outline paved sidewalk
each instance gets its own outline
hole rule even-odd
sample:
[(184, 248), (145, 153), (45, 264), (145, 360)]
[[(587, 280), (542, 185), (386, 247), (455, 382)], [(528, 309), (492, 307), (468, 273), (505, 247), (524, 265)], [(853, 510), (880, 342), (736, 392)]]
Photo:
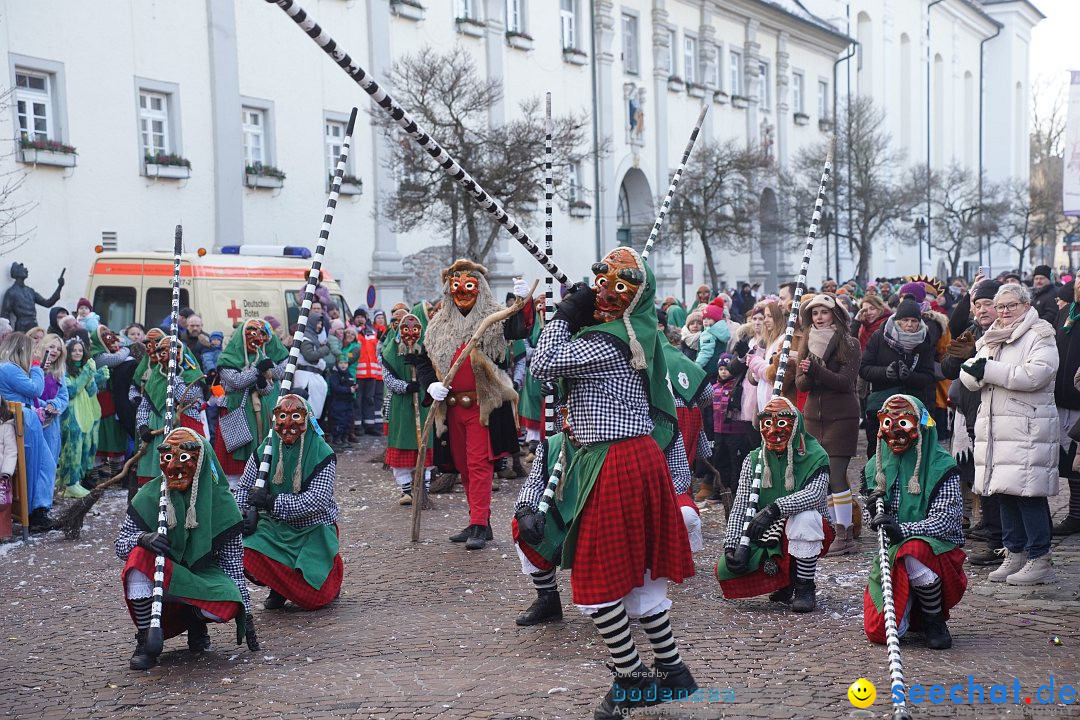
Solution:
[[(113, 542), (125, 509), (122, 493), (109, 494), (89, 520), (81, 540), (72, 542), (55, 532), (23, 545), (0, 545), (0, 716), (29, 719), (157, 718), (490, 718), (495, 719), (588, 718), (610, 683), (606, 652), (590, 622), (569, 605), (569, 578), (561, 575), (566, 620), (560, 624), (520, 629), (513, 619), (534, 597), (508, 536), (517, 483), (507, 481), (494, 497), (495, 543), (476, 553), (445, 540), (468, 522), (464, 494), (435, 496), (436, 510), (425, 512), (421, 545), (408, 543), (409, 508), (398, 507), (393, 479), (374, 462), (376, 439), (342, 457), (337, 491), (346, 571), (342, 597), (320, 612), (255, 610), (262, 648), (257, 654), (236, 646), (233, 626), (210, 626), (215, 650), (199, 658), (189, 655), (183, 637), (168, 642), (159, 667), (139, 674), (126, 668), (135, 632), (123, 606)], [(852, 715), (846, 687), (862, 675), (878, 686), (874, 717), (889, 717), (887, 656), (883, 647), (870, 645), (862, 634), (862, 593), (874, 545), (865, 533), (857, 555), (820, 561), (817, 612), (799, 617), (762, 599), (722, 601), (712, 571), (722, 551), (723, 510), (713, 505), (703, 511), (706, 549), (696, 556), (698, 575), (673, 591), (672, 617), (683, 655), (703, 688), (732, 691), (729, 702), (687, 702), (633, 713), (638, 718), (844, 718)], [(923, 704), (914, 708), (914, 718), (1080, 718), (1080, 705), (1040, 706), (1033, 693), (1053, 676), (1057, 692), (1066, 683), (1080, 689), (1080, 535), (1054, 545), (1058, 583), (1027, 590), (988, 584), (988, 568), (970, 568), (969, 591), (949, 624), (956, 642), (952, 650), (932, 653), (915, 640), (902, 643), (907, 681), (924, 685), (967, 683), (969, 674), (988, 691), (993, 683), (1021, 682), (1021, 699), (1032, 696), (1032, 704), (985, 705)], [(1063, 497), (1054, 500), (1055, 517), (1062, 513)], [(265, 589), (255, 588), (256, 604), (266, 597)], [(635, 629), (640, 648), (648, 647), (644, 636)]]

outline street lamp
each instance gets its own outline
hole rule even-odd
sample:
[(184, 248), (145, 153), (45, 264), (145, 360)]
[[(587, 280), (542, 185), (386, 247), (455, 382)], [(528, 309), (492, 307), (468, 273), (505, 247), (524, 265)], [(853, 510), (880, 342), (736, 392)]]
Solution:
[(923, 265), (924, 260), (923, 247), (924, 237), (928, 226), (925, 218), (924, 219), (921, 215), (914, 220), (913, 227), (919, 235), (919, 273), (923, 274), (924, 270)]

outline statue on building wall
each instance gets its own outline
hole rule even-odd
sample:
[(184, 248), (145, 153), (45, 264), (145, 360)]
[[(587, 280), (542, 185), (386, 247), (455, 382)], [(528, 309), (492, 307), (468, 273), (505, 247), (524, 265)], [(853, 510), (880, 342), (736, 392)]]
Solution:
[(624, 88), (624, 95), (627, 105), (627, 143), (637, 148), (644, 146), (645, 116), (644, 112), (645, 96), (645, 88), (639, 88), (633, 83), (625, 83)]
[(763, 120), (761, 124), (761, 140), (762, 152), (765, 157), (773, 159), (773, 148), (775, 143), (774, 132), (774, 126), (769, 124), (767, 120)]
[(62, 270), (57, 282), (57, 288), (50, 297), (44, 298), (32, 288), (26, 286), (25, 282), (28, 277), (28, 270), (22, 263), (14, 262), (10, 269), (10, 277), (14, 280), (14, 284), (5, 292), (0, 309), (0, 316), (11, 321), (16, 331), (27, 331), (37, 325), (37, 313), (35, 304), (48, 308), (54, 305), (58, 300), (65, 282), (64, 275), (66, 268)]

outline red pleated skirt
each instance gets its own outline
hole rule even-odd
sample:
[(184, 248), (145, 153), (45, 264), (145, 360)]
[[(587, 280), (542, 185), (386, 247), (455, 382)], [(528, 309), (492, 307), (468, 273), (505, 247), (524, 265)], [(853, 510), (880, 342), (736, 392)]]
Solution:
[[(896, 617), (898, 625), (910, 594), (910, 587), (906, 564), (901, 560), (905, 556), (912, 556), (939, 576), (942, 581), (942, 603), (945, 619), (949, 618), (949, 609), (959, 603), (967, 587), (967, 578), (962, 567), (967, 555), (957, 547), (940, 555), (935, 555), (929, 544), (920, 539), (912, 539), (904, 542), (900, 547), (891, 568), (892, 587)], [(864, 592), (864, 629), (869, 641), (884, 645), (886, 641), (884, 612), (877, 609), (867, 588)], [(915, 631), (921, 630), (923, 618), (917, 603), (913, 603), (909, 628)]]

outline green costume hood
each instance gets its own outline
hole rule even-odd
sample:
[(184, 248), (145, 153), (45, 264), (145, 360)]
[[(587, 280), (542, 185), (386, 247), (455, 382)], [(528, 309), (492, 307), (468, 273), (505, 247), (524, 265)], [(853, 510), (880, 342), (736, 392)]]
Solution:
[(668, 375), (673, 393), (681, 399), (687, 407), (694, 407), (694, 400), (700, 393), (707, 381), (705, 370), (692, 361), (676, 347), (664, 339), (663, 347), (664, 354), (667, 365)]
[(802, 414), (791, 404), (790, 409), (796, 420), (796, 425), (789, 442), (787, 452), (783, 454), (768, 450), (762, 445), (749, 453), (752, 466), (756, 465), (763, 452), (765, 463), (763, 470), (758, 508), (762, 508), (780, 498), (803, 489), (809, 480), (818, 471), (829, 466), (828, 454), (816, 439), (806, 431)]
[[(284, 445), (276, 432), (271, 433), (271, 439), (273, 454), (268, 475), (267, 489), (273, 495), (284, 493), (299, 493), (306, 489), (311, 478), (323, 468), (327, 462), (336, 458), (335, 453), (325, 441), (321, 431), (313, 419), (311, 408), (307, 406), (308, 424), (300, 440), (292, 445)], [(265, 440), (256, 452), (256, 457), (262, 457), (266, 445)]]
[(235, 330), (231, 336), (229, 341), (219, 357), (217, 364), (219, 368), (226, 368), (241, 370), (260, 361), (265, 358), (270, 358), (276, 364), (286, 359), (290, 353), (266, 321), (256, 320), (254, 322), (261, 324), (271, 339), (254, 354), (249, 353), (244, 342), (244, 328), (253, 320), (249, 320)]

